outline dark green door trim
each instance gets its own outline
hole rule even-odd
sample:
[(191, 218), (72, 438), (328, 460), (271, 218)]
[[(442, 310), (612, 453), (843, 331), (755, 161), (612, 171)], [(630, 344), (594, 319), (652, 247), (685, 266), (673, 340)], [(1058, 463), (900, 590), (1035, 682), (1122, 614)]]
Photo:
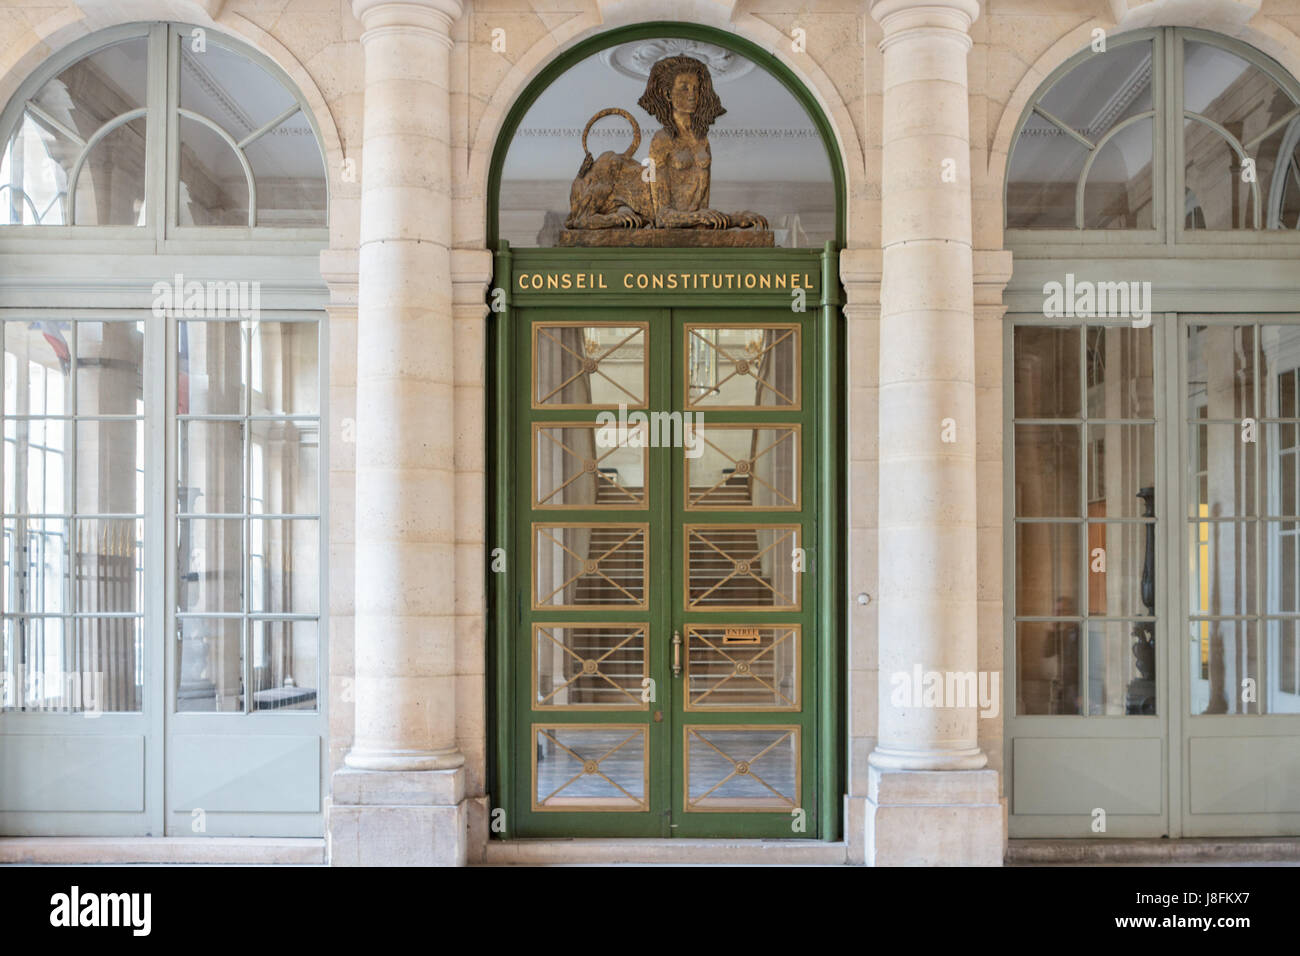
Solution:
[(836, 247), (829, 242), (824, 250), (513, 250), (503, 241), (497, 253), (489, 344), (492, 373), (488, 414), (494, 425), (489, 451), (489, 485), (494, 491), (489, 516), (488, 594), (489, 790), (493, 800), (492, 835), (507, 838), (517, 834), (519, 779), (512, 759), (521, 745), (516, 729), (518, 693), (517, 636), (523, 618), (526, 583), (517, 578), (525, 556), (519, 553), (519, 522), (529, 507), (518, 500), (519, 472), (529, 466), (519, 459), (520, 395), (530, 389), (530, 370), (519, 367), (522, 310), (553, 305), (558, 308), (599, 307), (593, 318), (616, 319), (632, 309), (717, 308), (720, 318), (744, 320), (746, 307), (789, 306), (790, 292), (625, 291), (622, 282), (608, 282), (604, 290), (565, 293), (512, 289), (512, 279), (521, 273), (578, 272), (623, 276), (630, 265), (639, 273), (704, 271), (784, 271), (813, 277), (805, 319), (815, 383), (812, 399), (818, 443), (811, 451), (816, 464), (804, 485), (815, 492), (813, 582), (802, 598), (811, 611), (817, 651), (812, 700), (807, 702), (815, 741), (814, 809), (805, 836), (833, 841), (840, 839), (844, 767), (843, 658), (844, 482), (845, 449), (840, 390), (843, 343)]

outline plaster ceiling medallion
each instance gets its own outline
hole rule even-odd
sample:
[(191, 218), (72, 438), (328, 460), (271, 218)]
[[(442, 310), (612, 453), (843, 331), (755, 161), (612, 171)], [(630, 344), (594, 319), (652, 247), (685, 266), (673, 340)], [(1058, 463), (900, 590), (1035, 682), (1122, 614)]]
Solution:
[(683, 38), (655, 38), (621, 45), (604, 50), (599, 55), (602, 61), (624, 76), (640, 81), (647, 79), (654, 63), (666, 56), (687, 55), (702, 61), (708, 66), (715, 85), (729, 82), (745, 75), (753, 69), (754, 63), (720, 46)]

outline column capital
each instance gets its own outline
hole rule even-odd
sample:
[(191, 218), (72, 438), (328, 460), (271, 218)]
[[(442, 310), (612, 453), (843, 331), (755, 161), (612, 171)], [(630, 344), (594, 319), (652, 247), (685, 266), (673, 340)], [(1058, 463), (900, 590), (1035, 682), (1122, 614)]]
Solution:
[(366, 29), (361, 38), (363, 45), (368, 38), (382, 32), (397, 31), (406, 33), (415, 32), (429, 32), (450, 46), (451, 42), (449, 33), (451, 24), (460, 17), (463, 11), (463, 0), (351, 0), (352, 13)]
[(970, 48), (969, 29), (980, 14), (979, 0), (871, 0), (871, 15), (883, 27), (884, 37), (879, 45), (882, 51), (897, 41), (928, 35), (946, 35), (958, 37)]

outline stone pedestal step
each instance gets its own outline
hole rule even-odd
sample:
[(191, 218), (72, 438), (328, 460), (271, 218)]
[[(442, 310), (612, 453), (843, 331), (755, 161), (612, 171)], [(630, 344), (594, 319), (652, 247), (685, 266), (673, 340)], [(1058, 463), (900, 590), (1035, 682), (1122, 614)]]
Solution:
[(246, 865), (323, 865), (325, 861), (325, 840), (320, 838), (129, 837), (2, 837), (0, 841), (0, 864), (101, 865), (141, 864)]
[(1006, 865), (1098, 865), (1292, 863), (1300, 864), (1300, 838), (1259, 838), (1115, 839), (1013, 839), (1008, 841)]
[(489, 841), (484, 865), (563, 865), (584, 864), (607, 865), (650, 865), (659, 864), (682, 865), (844, 865), (847, 859), (847, 844), (799, 840), (772, 840), (612, 839), (575, 838), (571, 839), (526, 839), (511, 841)]

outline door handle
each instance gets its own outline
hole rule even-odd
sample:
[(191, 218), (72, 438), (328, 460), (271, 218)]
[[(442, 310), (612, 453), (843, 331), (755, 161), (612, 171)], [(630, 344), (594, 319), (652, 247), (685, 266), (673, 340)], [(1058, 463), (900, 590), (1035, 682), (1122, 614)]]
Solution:
[(673, 658), (673, 662), (672, 669), (674, 678), (680, 678), (682, 669), (681, 660), (681, 655), (682, 639), (679, 630), (675, 630), (672, 638)]

